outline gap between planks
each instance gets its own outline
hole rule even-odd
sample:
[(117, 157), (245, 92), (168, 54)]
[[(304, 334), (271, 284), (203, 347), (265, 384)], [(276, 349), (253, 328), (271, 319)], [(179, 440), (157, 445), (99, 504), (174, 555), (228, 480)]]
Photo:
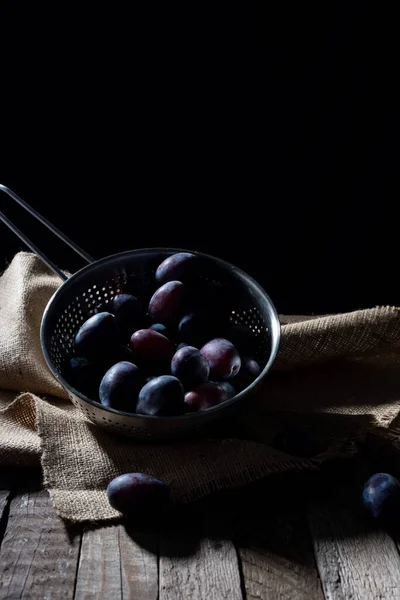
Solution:
[(151, 533), (133, 533), (122, 525), (116, 525), (98, 528), (86, 528), (83, 533), (76, 584), (75, 595), (76, 600), (88, 600), (109, 598), (113, 600), (157, 600), (158, 594), (158, 564), (157, 551), (158, 541), (157, 534)]
[[(0, 552), (0, 598), (92, 599), (102, 598), (146, 600), (215, 599), (239, 600), (243, 597), (240, 578), (241, 569), (247, 598), (283, 600), (321, 600), (322, 594), (307, 530), (300, 514), (286, 515), (268, 520), (254, 514), (253, 519), (238, 518), (235, 524), (235, 544), (229, 539), (199, 534), (170, 531), (161, 535), (159, 566), (157, 558), (158, 534), (132, 534), (121, 525), (85, 530), (82, 536), (80, 526), (66, 529), (63, 522), (55, 515), (47, 492), (34, 490), (15, 494), (9, 505), (9, 517)], [(388, 534), (376, 528), (354, 510), (324, 507), (309, 510), (308, 517), (318, 567), (326, 600), (397, 600), (400, 596), (400, 554), (395, 542)], [(5, 517), (11, 492), (2, 490), (0, 494), (0, 514)]]
[[(158, 588), (157, 537), (139, 533), (134, 540), (122, 525), (117, 525), (95, 529), (85, 529), (82, 534), (82, 526), (65, 526), (64, 522), (55, 514), (47, 490), (29, 490), (18, 494), (11, 500), (9, 518), (0, 553), (0, 598), (34, 598), (52, 600), (80, 598), (101, 599), (108, 598), (130, 600), (157, 600)], [(0, 492), (0, 509), (6, 509), (9, 492)], [(144, 549), (146, 545), (152, 548)]]
[(377, 525), (355, 509), (323, 507), (309, 511), (308, 517), (318, 568), (324, 591), (326, 600), (396, 600), (400, 599), (400, 555), (395, 543), (390, 535), (377, 527)]
[(72, 598), (79, 547), (79, 530), (75, 528), (66, 529), (62, 520), (55, 515), (47, 492), (43, 490), (31, 490), (15, 494), (11, 501), (8, 522), (0, 552), (0, 598), (27, 598), (66, 599)]
[(160, 585), (159, 600), (243, 600), (237, 552), (231, 540), (200, 537), (196, 549), (192, 548), (193, 539), (192, 535), (179, 534), (173, 537), (162, 535), (160, 541)]
[(264, 514), (254, 514), (240, 520), (236, 527), (235, 541), (241, 561), (243, 578), (247, 599), (268, 600), (323, 600), (324, 596), (322, 590), (315, 561), (312, 545), (304, 514), (298, 511), (294, 512), (277, 513), (272, 517), (267, 517), (270, 513), (269, 508), (265, 505), (263, 510)]

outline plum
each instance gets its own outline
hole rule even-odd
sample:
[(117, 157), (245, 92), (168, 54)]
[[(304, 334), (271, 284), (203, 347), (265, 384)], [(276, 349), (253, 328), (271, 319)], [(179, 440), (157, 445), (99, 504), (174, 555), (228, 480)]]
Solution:
[(211, 339), (216, 337), (221, 331), (221, 327), (218, 322), (218, 319), (214, 318), (212, 314), (203, 310), (199, 310), (188, 313), (181, 318), (178, 325), (178, 333), (180, 339), (188, 344), (198, 347), (204, 344)]
[[(231, 382), (225, 381), (218, 382), (218, 384), (226, 393), (228, 399), (233, 397), (236, 395), (236, 391), (234, 387)], [(236, 379), (235, 382), (236, 384)]]
[(235, 379), (235, 383), (239, 388), (243, 389), (247, 387), (258, 377), (261, 372), (261, 369), (258, 363), (253, 359), (249, 357), (245, 356), (241, 356), (241, 367)]
[(142, 363), (146, 361), (150, 363), (166, 361), (170, 360), (173, 354), (174, 348), (173, 344), (162, 334), (150, 329), (142, 329), (135, 332), (130, 339), (130, 346), (134, 354), (135, 359)]
[(135, 296), (128, 294), (116, 294), (108, 307), (109, 312), (115, 315), (121, 336), (124, 342), (128, 341), (130, 337), (135, 330), (139, 329), (143, 322), (144, 314), (140, 301)]
[(195, 388), (201, 384), (207, 382), (210, 370), (210, 369), (207, 359), (202, 355), (198, 349), (191, 346), (184, 346), (175, 353), (171, 362), (171, 374), (180, 380), (185, 390), (190, 390)]
[(177, 280), (185, 282), (185, 281), (193, 279), (196, 273), (194, 268), (197, 262), (197, 257), (190, 253), (183, 252), (174, 254), (165, 259), (159, 266), (156, 271), (155, 276), (156, 281), (160, 284), (164, 284), (171, 281)]
[(200, 351), (206, 358), (210, 366), (210, 374), (212, 378), (224, 380), (233, 377), (239, 372), (241, 365), (241, 360), (238, 352), (231, 342), (223, 338), (215, 338), (203, 346)]
[(110, 505), (115, 509), (126, 515), (136, 515), (140, 518), (143, 514), (151, 516), (156, 512), (162, 511), (167, 508), (170, 503), (170, 491), (167, 485), (162, 481), (152, 476), (141, 473), (126, 473), (117, 477), (110, 482), (107, 488), (107, 495)]
[(160, 323), (153, 323), (148, 329), (155, 331), (162, 334), (163, 335), (169, 339), (170, 339), (170, 334), (168, 329), (164, 324)]
[(94, 315), (84, 322), (75, 337), (75, 346), (76, 354), (84, 357), (91, 361), (95, 362), (113, 354), (117, 349), (119, 345), (119, 332), (116, 318), (112, 313), (105, 312)]
[(136, 365), (126, 361), (122, 361), (112, 366), (105, 374), (100, 383), (99, 395), (101, 404), (108, 407), (133, 413), (135, 412), (137, 398), (140, 390), (144, 382), (143, 377), (139, 369)]
[(194, 390), (187, 392), (184, 399), (186, 408), (191, 411), (203, 411), (220, 404), (228, 399), (228, 393), (222, 386), (214, 382), (209, 382), (199, 386)]
[(150, 299), (148, 311), (150, 316), (154, 321), (163, 323), (168, 322), (177, 317), (181, 310), (184, 298), (184, 285), (179, 281), (170, 281), (159, 288)]
[(400, 485), (399, 481), (389, 474), (385, 473), (376, 473), (370, 477), (363, 487), (362, 496), (363, 503), (367, 510), (376, 518), (380, 519), (388, 524), (400, 525)]
[(153, 416), (176, 416), (183, 413), (185, 408), (184, 401), (184, 391), (181, 382), (175, 377), (167, 375), (162, 375), (152, 379), (140, 390), (136, 410), (138, 414)]

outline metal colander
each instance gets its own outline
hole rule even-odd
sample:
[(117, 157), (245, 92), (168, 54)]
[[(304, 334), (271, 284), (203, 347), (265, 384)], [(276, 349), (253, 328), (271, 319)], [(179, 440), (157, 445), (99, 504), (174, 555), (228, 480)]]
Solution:
[(212, 256), (189, 251), (202, 257), (205, 268), (202, 278), (209, 286), (222, 289), (226, 299), (226, 315), (233, 324), (239, 324), (251, 330), (255, 339), (252, 355), (260, 364), (262, 372), (252, 384), (234, 397), (217, 406), (206, 411), (175, 417), (155, 417), (131, 414), (104, 407), (98, 402), (92, 401), (71, 386), (65, 377), (68, 361), (74, 354), (74, 338), (82, 323), (94, 313), (96, 306), (110, 302), (116, 293), (140, 293), (141, 289), (151, 286), (157, 266), (167, 257), (177, 252), (184, 252), (188, 250), (167, 248), (156, 248), (128, 251), (95, 261), (80, 248), (13, 192), (0, 184), (0, 190), (5, 192), (84, 258), (89, 264), (69, 278), (51, 261), (18, 229), (0, 211), (0, 217), (64, 282), (50, 300), (44, 313), (41, 326), (41, 347), (50, 370), (65, 389), (74, 405), (82, 410), (87, 418), (98, 426), (109, 429), (118, 434), (144, 440), (168, 439), (207, 431), (208, 427), (244, 403), (250, 394), (254, 393), (272, 366), (279, 346), (280, 326), (276, 311), (269, 297), (259, 284), (243, 271), (228, 263)]

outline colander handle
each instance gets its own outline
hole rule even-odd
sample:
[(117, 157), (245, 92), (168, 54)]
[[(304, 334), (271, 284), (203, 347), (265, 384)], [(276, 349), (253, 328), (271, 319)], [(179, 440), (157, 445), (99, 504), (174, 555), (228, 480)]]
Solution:
[[(48, 229), (70, 247), (88, 263), (94, 262), (94, 259), (83, 250), (44, 217), (23, 200), (14, 192), (5, 185), (0, 184), (0, 190), (9, 196), (31, 214), (35, 218), (39, 221)], [(54, 263), (22, 232), (0, 211), (0, 219), (27, 245), (33, 252), (39, 256), (48, 267), (64, 281), (69, 277)]]

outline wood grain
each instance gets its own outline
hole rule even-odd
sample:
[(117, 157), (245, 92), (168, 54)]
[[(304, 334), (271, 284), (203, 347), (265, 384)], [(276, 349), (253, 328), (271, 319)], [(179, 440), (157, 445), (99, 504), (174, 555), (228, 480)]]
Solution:
[(47, 491), (34, 491), (18, 494), (11, 500), (9, 519), (0, 552), (0, 598), (41, 598), (61, 600), (73, 598), (74, 586), (79, 551), (80, 537), (77, 528), (67, 531), (62, 520), (58, 518), (53, 509)]
[(158, 591), (157, 540), (155, 535), (149, 534), (145, 536), (146, 549), (130, 537), (123, 526), (108, 526), (100, 529), (86, 529), (83, 534), (75, 596), (77, 600), (107, 599), (116, 600), (157, 600)]
[(304, 514), (287, 514), (283, 517), (278, 515), (271, 520), (258, 515), (254, 520), (242, 518), (236, 527), (236, 534), (235, 539), (242, 565), (242, 570), (247, 599), (274, 600), (323, 600), (323, 594), (314, 557), (311, 540), (308, 531)]
[(192, 554), (187, 555), (185, 550), (191, 547), (191, 541), (188, 536), (178, 535), (174, 537), (172, 533), (167, 536), (162, 534), (160, 541), (160, 591), (159, 600), (241, 600), (242, 596), (239, 569), (236, 551), (231, 541), (204, 538), (199, 541), (196, 551)]
[(325, 594), (326, 600), (398, 600), (400, 596), (400, 557), (393, 539), (386, 533), (374, 527), (374, 524), (363, 518), (356, 511), (340, 508), (336, 509), (324, 508), (311, 510), (308, 518), (313, 539), (317, 563)]

